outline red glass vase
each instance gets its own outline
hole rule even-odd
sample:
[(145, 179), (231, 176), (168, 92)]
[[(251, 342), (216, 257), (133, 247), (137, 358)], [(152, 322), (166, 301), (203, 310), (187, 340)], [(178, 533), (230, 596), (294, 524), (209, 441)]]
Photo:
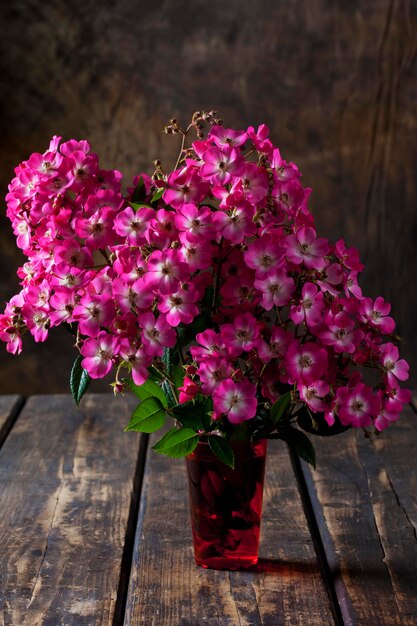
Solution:
[(207, 442), (200, 442), (192, 453), (186, 457), (189, 486), (191, 518), (195, 558), (196, 564), (205, 568), (233, 570), (250, 568), (258, 562), (258, 554), (267, 440), (261, 440), (254, 442), (232, 442), (235, 458), (234, 470), (227, 466), (214, 455)]

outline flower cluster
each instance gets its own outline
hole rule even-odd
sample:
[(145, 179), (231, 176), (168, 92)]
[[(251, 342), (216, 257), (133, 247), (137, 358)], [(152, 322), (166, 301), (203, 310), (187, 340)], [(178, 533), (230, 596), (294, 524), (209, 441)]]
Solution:
[[(410, 393), (398, 384), (408, 378), (408, 363), (399, 357), (389, 305), (381, 296), (374, 300), (363, 295), (357, 279), (363, 268), (356, 249), (347, 247), (342, 239), (333, 244), (318, 235), (307, 203), (311, 190), (303, 187), (297, 166), (284, 160), (270, 140), (267, 126), (239, 131), (226, 128), (210, 116), (198, 116), (184, 132), (175, 122), (175, 129), (185, 138), (194, 127), (198, 130), (197, 140), (181, 151), (177, 168), (166, 174), (158, 164), (153, 176), (139, 175), (125, 196), (121, 192), (121, 173), (102, 170), (87, 141), (61, 141), (55, 136), (44, 154), (34, 154), (17, 168), (7, 196), (8, 212), (19, 246), (29, 259), (18, 272), (23, 290), (10, 301), (0, 319), (0, 336), (10, 352), (20, 353), (24, 333), (29, 331), (36, 341), (45, 341), (51, 328), (64, 322), (74, 332), (83, 367), (91, 378), (101, 378), (115, 367), (115, 389), (120, 391), (127, 385), (120, 372), (126, 371), (137, 387), (144, 384), (151, 372), (165, 382), (174, 404), (190, 403), (201, 397), (212, 398), (209, 414), (211, 428), (218, 432), (256, 417), (260, 407), (268, 407), (290, 392), (289, 414), (296, 415), (300, 407), (310, 415), (313, 424), (384, 428), (399, 417), (403, 403), (409, 401)], [(168, 372), (164, 358), (168, 349), (182, 374), (177, 385)], [(211, 123), (207, 137), (203, 136), (199, 122), (203, 118)]]

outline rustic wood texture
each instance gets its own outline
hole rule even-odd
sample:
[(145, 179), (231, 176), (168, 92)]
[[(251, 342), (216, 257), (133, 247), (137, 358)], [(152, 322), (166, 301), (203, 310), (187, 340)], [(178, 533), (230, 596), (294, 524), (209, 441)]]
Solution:
[(330, 441), (321, 440), (317, 443), (318, 469), (313, 473), (304, 465), (304, 473), (330, 567), (333, 573), (336, 590), (345, 624), (367, 626), (415, 626), (417, 619), (417, 444), (415, 436), (416, 414), (408, 407), (401, 420), (370, 442), (360, 433), (351, 431)]
[(330, 602), (323, 583), (289, 459), (284, 445), (274, 442), (269, 445), (264, 502), (264, 514), (261, 533), (260, 563), (257, 572), (228, 572), (203, 569), (194, 565), (189, 517), (187, 481), (184, 462), (172, 460), (149, 451), (146, 465), (124, 626), (154, 625), (163, 626), (259, 626), (333, 624)]
[[(362, 285), (370, 296), (383, 295), (392, 302), (399, 333), (404, 337), (405, 355), (417, 364), (417, 335), (414, 331), (417, 290), (412, 288), (417, 261), (416, 220), (417, 100), (417, 3), (406, 0), (309, 0), (228, 0), (156, 0), (152, 2), (75, 0), (16, 0), (0, 3), (0, 22), (3, 26), (0, 44), (0, 100), (1, 104), (0, 185), (4, 194), (15, 165), (34, 151), (42, 151), (53, 134), (89, 138), (106, 167), (119, 167), (129, 177), (158, 157), (170, 167), (177, 141), (162, 136), (161, 127), (173, 114), (182, 119), (198, 108), (217, 107), (228, 124), (238, 127), (266, 122), (283, 155), (300, 166), (305, 184), (313, 187), (312, 204), (321, 233), (334, 239), (344, 236), (349, 244), (358, 246), (367, 265)], [(67, 391), (67, 373), (72, 359), (70, 339), (57, 331), (52, 342), (45, 346), (29, 344), (19, 360), (4, 354), (5, 367), (0, 370), (0, 388), (5, 392), (41, 393), (43, 381), (48, 377), (50, 392)], [(0, 299), (8, 298), (15, 292), (18, 280), (11, 279), (20, 260), (9, 225), (2, 224)], [(49, 361), (60, 361), (63, 367), (49, 368)]]
[(128, 422), (130, 403), (107, 396), (88, 396), (79, 411), (69, 396), (31, 397), (0, 452), (0, 623), (5, 626), (59, 626), (63, 625), (86, 626), (112, 624), (117, 598), (122, 557), (134, 483), (141, 437), (134, 433), (125, 434), (122, 427)]
[(7, 436), (23, 404), (23, 398), (16, 395), (11, 395), (9, 396), (0, 396), (0, 448)]

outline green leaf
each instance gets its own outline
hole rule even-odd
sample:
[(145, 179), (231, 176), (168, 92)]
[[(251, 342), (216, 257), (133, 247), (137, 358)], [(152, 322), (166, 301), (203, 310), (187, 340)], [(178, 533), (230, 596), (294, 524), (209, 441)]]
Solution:
[(335, 422), (332, 426), (328, 425), (324, 417), (324, 413), (315, 413), (311, 415), (305, 406), (297, 414), (297, 422), (300, 427), (301, 428), (308, 433), (320, 436), (331, 436), (339, 434), (351, 428), (351, 425), (343, 426), (336, 415)]
[(183, 386), (184, 382), (185, 372), (184, 368), (180, 365), (176, 365), (173, 369), (172, 376), (176, 389)]
[(136, 212), (143, 208), (151, 208), (149, 205), (140, 203), (130, 202), (128, 203)]
[(70, 376), (70, 387), (72, 395), (78, 406), (80, 401), (87, 389), (91, 380), (89, 375), (86, 370), (83, 369), (81, 363), (83, 358), (82, 355), (78, 355), (73, 365)]
[(156, 443), (153, 448), (156, 452), (170, 457), (177, 458), (183, 457), (191, 453), (197, 446), (199, 439), (198, 435), (194, 430), (187, 428), (183, 428), (179, 429), (173, 428), (164, 435), (161, 440)]
[(147, 433), (153, 433), (164, 425), (166, 415), (163, 407), (158, 398), (152, 397), (148, 397), (148, 398), (140, 402), (132, 414), (131, 419), (124, 431), (137, 431)]
[(171, 377), (172, 371), (172, 363), (173, 349), (171, 348), (164, 348), (164, 350), (162, 358), (166, 371), (168, 377)]
[(142, 176), (141, 176), (133, 192), (132, 197), (132, 202), (137, 203), (141, 203), (145, 200), (146, 196), (146, 187)]
[(158, 370), (151, 366), (148, 368), (149, 376), (149, 380), (160, 382), (164, 381), (165, 379), (163, 375), (157, 371)]
[(152, 397), (157, 398), (161, 403), (164, 408), (167, 408), (168, 404), (166, 396), (164, 392), (161, 388), (157, 383), (153, 381), (148, 379), (146, 382), (139, 386), (134, 383), (131, 379), (127, 379), (127, 384), (130, 390), (142, 401)]
[(151, 204), (157, 203), (161, 198), (165, 190), (165, 189), (163, 186), (156, 191), (152, 197), (151, 202)]
[(183, 347), (187, 346), (190, 342), (194, 341), (197, 334), (207, 329), (212, 327), (213, 323), (209, 315), (205, 313), (202, 313), (195, 317), (192, 324), (183, 325), (183, 323), (177, 327), (177, 331), (178, 337), (180, 341), (180, 345)]
[(172, 412), (176, 420), (181, 423), (183, 427), (191, 428), (195, 430), (205, 430), (204, 422), (201, 407), (196, 403), (192, 401), (189, 401), (184, 403), (178, 404), (172, 408)]
[(298, 456), (308, 463), (312, 465), (315, 470), (316, 466), (316, 457), (314, 448), (309, 438), (300, 430), (293, 428), (288, 428), (285, 432), (282, 437), (287, 443), (292, 451)]
[(275, 427), (276, 427), (284, 415), (289, 405), (291, 398), (291, 392), (288, 392), (282, 395), (281, 395), (279, 399), (275, 402), (271, 408), (270, 414), (270, 418)]
[(234, 469), (234, 452), (231, 446), (228, 441), (224, 438), (215, 435), (211, 435), (208, 440), (210, 448), (215, 455), (225, 464), (233, 469)]
[(203, 423), (203, 429), (208, 430), (212, 424), (211, 417), (210, 413), (213, 411), (213, 401), (211, 397), (202, 397), (201, 412), (202, 419)]
[(168, 400), (168, 406), (171, 407), (176, 405), (177, 401), (174, 395), (171, 387), (167, 380), (163, 380), (162, 384), (162, 388)]

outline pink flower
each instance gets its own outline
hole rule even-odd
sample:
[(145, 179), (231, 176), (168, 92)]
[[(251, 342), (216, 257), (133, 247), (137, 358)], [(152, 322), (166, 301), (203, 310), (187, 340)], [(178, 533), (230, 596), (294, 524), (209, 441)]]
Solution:
[(255, 204), (263, 200), (268, 193), (269, 183), (268, 174), (263, 168), (259, 168), (255, 163), (246, 163), (243, 170), (239, 184), (242, 188), (245, 198), (250, 202)]
[(279, 358), (283, 358), (289, 345), (294, 341), (293, 335), (281, 328), (282, 327), (273, 326), (271, 333), (270, 341), (261, 341), (258, 345), (258, 353), (259, 357), (263, 362), (267, 362), (273, 359)]
[(406, 360), (402, 359), (399, 359), (399, 350), (393, 343), (386, 343), (381, 348), (381, 358), (382, 364), (386, 372), (389, 383), (395, 383), (396, 379), (403, 381), (407, 380), (409, 376), (409, 366)]
[(244, 258), (247, 266), (255, 270), (257, 278), (261, 278), (275, 269), (283, 261), (283, 249), (279, 244), (276, 238), (272, 238), (271, 236), (264, 236), (257, 239), (249, 245), (247, 250), (244, 254)]
[(180, 253), (184, 262), (188, 264), (189, 268), (192, 272), (210, 267), (212, 263), (212, 256), (211, 243), (206, 241), (198, 241), (196, 237), (189, 232), (180, 233), (180, 238), (181, 244)]
[(220, 148), (230, 147), (235, 148), (242, 146), (245, 142), (247, 138), (247, 133), (244, 131), (240, 131), (231, 129), (227, 129), (222, 126), (217, 125), (213, 125), (207, 138), (213, 140), (216, 145)]
[(73, 315), (74, 319), (78, 321), (81, 334), (91, 337), (97, 337), (102, 326), (109, 326), (114, 318), (115, 312), (114, 302), (109, 294), (86, 294), (81, 300), (74, 310)]
[(235, 244), (241, 243), (245, 237), (254, 233), (256, 229), (255, 225), (252, 220), (252, 216), (250, 212), (250, 207), (246, 202), (241, 201), (240, 205), (235, 206), (230, 211), (226, 212), (220, 210), (213, 214), (213, 224), (225, 239)]
[(172, 173), (168, 178), (168, 187), (163, 194), (163, 200), (169, 205), (178, 208), (185, 204), (197, 204), (203, 200), (208, 188), (208, 183), (201, 180), (197, 169), (185, 167)]
[(22, 308), (22, 315), (28, 328), (36, 342), (45, 342), (48, 336), (48, 330), (50, 326), (49, 309), (41, 307), (34, 307), (29, 304), (25, 304)]
[(290, 374), (293, 380), (297, 384), (301, 384), (308, 385), (320, 379), (326, 371), (328, 358), (327, 351), (316, 344), (312, 342), (307, 342), (303, 344), (299, 344), (295, 342), (289, 347), (285, 356), (285, 360)]
[(294, 163), (287, 164), (285, 160), (282, 159), (280, 152), (278, 148), (273, 150), (273, 155), (271, 161), (271, 165), (274, 169), (276, 178), (281, 182), (286, 182), (294, 178), (298, 178), (300, 175), (299, 171), (297, 167)]
[(238, 424), (248, 420), (255, 416), (257, 408), (256, 391), (256, 387), (246, 379), (236, 382), (229, 378), (220, 383), (214, 392), (213, 397), (213, 404), (215, 412), (222, 414), (226, 414), (230, 423), (234, 424)]
[(198, 299), (198, 293), (193, 284), (182, 284), (182, 286), (173, 293), (165, 294), (161, 296), (161, 299), (158, 305), (159, 310), (166, 314), (166, 320), (171, 326), (175, 327), (182, 323), (187, 324), (191, 323), (193, 319), (198, 313), (198, 308), (195, 303)]
[(304, 322), (309, 326), (314, 326), (320, 323), (323, 318), (324, 305), (322, 292), (318, 291), (317, 286), (311, 283), (305, 283), (302, 290), (301, 299), (298, 304), (291, 307), (290, 317), (295, 324), (300, 324)]
[(372, 327), (379, 328), (384, 333), (389, 334), (393, 332), (395, 328), (395, 321), (390, 317), (388, 315), (392, 306), (381, 297), (377, 297), (374, 303), (371, 298), (364, 298), (361, 302), (361, 306), (360, 310), (363, 316), (364, 321), (367, 321)]
[(230, 364), (226, 359), (222, 358), (206, 357), (199, 365), (198, 370), (198, 374), (202, 383), (201, 389), (204, 394), (211, 395), (215, 390), (219, 383), (224, 380), (231, 377), (233, 373), (233, 369)]
[(360, 263), (359, 252), (356, 248), (346, 248), (344, 240), (340, 238), (336, 243), (334, 247), (335, 253), (338, 258), (339, 258), (341, 263), (346, 267), (352, 270), (356, 270), (356, 274), (357, 273), (363, 270), (364, 266)]
[(1, 314), (0, 317), (0, 339), (6, 343), (6, 349), (9, 353), (14, 354), (20, 354), (22, 350), (22, 338), (17, 328), (13, 325), (12, 318), (5, 314)]
[(115, 236), (113, 229), (115, 215), (115, 211), (110, 207), (104, 207), (96, 214), (88, 218), (84, 218), (80, 217), (76, 218), (74, 226), (76, 234), (81, 238), (85, 238), (85, 242), (90, 250), (104, 248), (114, 242)]
[(111, 370), (113, 362), (112, 359), (117, 355), (118, 347), (118, 341), (115, 337), (102, 330), (95, 338), (86, 339), (80, 350), (83, 357), (85, 357), (82, 361), (82, 366), (89, 374), (93, 378), (102, 378)]
[(207, 240), (213, 234), (212, 219), (212, 213), (209, 208), (203, 207), (199, 209), (193, 205), (183, 205), (177, 212), (174, 218), (176, 227), (181, 231), (185, 232), (190, 240), (201, 241)]
[(311, 408), (313, 412), (322, 412), (328, 409), (328, 403), (322, 399), (329, 393), (330, 387), (328, 383), (322, 380), (320, 380), (306, 385), (299, 385), (298, 388), (301, 399)]
[(174, 292), (178, 289), (180, 281), (185, 281), (188, 277), (189, 272), (187, 266), (183, 261), (178, 251), (170, 249), (161, 251), (159, 250), (153, 251), (148, 260), (148, 271), (144, 278), (145, 284), (158, 290), (163, 294), (168, 294)]
[(351, 425), (355, 427), (366, 427), (371, 425), (373, 421), (378, 415), (380, 407), (377, 396), (373, 393), (372, 388), (361, 382), (356, 384), (353, 388), (345, 387), (338, 388), (337, 393), (337, 398), (340, 405), (338, 411), (338, 415), (342, 424), (346, 426)]
[(203, 332), (196, 335), (196, 340), (201, 346), (192, 346), (190, 349), (193, 358), (198, 360), (210, 356), (214, 356), (216, 357), (226, 355), (226, 350), (221, 339), (220, 335), (211, 329), (208, 329)]
[(126, 238), (128, 243), (133, 246), (139, 246), (146, 242), (146, 239), (144, 235), (149, 225), (150, 220), (155, 217), (155, 211), (150, 208), (142, 208), (135, 212), (130, 206), (123, 211), (119, 213), (114, 221), (114, 228), (117, 234)]
[(183, 386), (178, 388), (179, 394), (179, 402), (184, 403), (190, 401), (196, 397), (200, 393), (200, 389), (197, 383), (190, 378), (186, 376), (183, 382)]
[(257, 346), (259, 335), (259, 326), (253, 315), (249, 313), (246, 313), (241, 316), (236, 317), (233, 324), (225, 324), (220, 327), (220, 332), (221, 338), (228, 351), (231, 356), (238, 356), (245, 351), (249, 351)]
[(326, 265), (326, 261), (324, 257), (329, 253), (329, 246), (327, 240), (323, 239), (317, 239), (315, 229), (308, 227), (302, 227), (293, 235), (289, 235), (285, 241), (286, 253), (289, 260), (296, 264), (304, 263), (305, 266), (310, 269), (323, 269)]
[(344, 276), (342, 267), (337, 263), (332, 263), (323, 269), (320, 273), (317, 282), (321, 288), (323, 292), (329, 292), (333, 295), (337, 296), (340, 292), (341, 284), (343, 281)]
[(255, 288), (259, 290), (262, 294), (262, 306), (267, 311), (271, 310), (274, 306), (284, 306), (288, 304), (295, 287), (294, 280), (286, 275), (285, 271), (282, 269), (278, 269), (273, 271), (261, 279), (255, 279), (254, 284)]
[(256, 132), (253, 126), (250, 126), (247, 131), (247, 134), (253, 143), (257, 151), (268, 154), (272, 154), (273, 148), (272, 144), (268, 138), (269, 134), (269, 129), (267, 125), (261, 123)]
[(221, 150), (217, 147), (213, 147), (204, 152), (202, 159), (204, 164), (201, 170), (201, 175), (203, 179), (210, 180), (211, 184), (223, 185), (227, 184), (234, 178), (238, 176), (242, 173), (244, 166), (244, 161), (238, 150), (226, 147)]
[(334, 315), (329, 312), (325, 317), (327, 328), (320, 332), (319, 336), (323, 344), (332, 346), (336, 353), (354, 353), (364, 335), (361, 331), (355, 329), (355, 321), (343, 311), (341, 311)]
[(71, 324), (74, 320), (74, 310), (76, 306), (76, 295), (74, 291), (66, 290), (61, 290), (63, 291), (56, 292), (51, 296), (50, 303), (52, 308), (50, 312), (50, 318), (52, 326), (58, 325), (64, 321)]
[(120, 343), (119, 354), (122, 359), (128, 363), (131, 368), (132, 379), (135, 384), (140, 386), (148, 379), (149, 375), (148, 369), (152, 361), (152, 356), (146, 353), (143, 348), (136, 348), (130, 345), (129, 340), (123, 339)]
[(156, 321), (153, 313), (146, 313), (140, 316), (140, 325), (142, 329), (142, 339), (146, 353), (152, 356), (162, 356), (164, 348), (173, 347), (176, 342), (176, 335), (175, 331), (168, 323), (164, 315), (160, 315)]

